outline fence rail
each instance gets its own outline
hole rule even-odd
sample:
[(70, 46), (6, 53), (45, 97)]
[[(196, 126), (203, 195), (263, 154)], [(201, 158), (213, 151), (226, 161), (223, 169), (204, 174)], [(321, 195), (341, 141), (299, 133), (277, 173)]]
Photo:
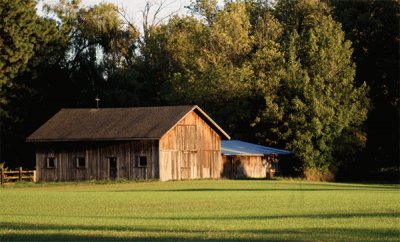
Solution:
[(25, 171), (22, 170), (22, 167), (19, 167), (19, 169), (14, 171), (9, 171), (3, 170), (1, 167), (0, 172), (0, 182), (1, 184), (19, 181), (31, 181), (36, 182), (36, 171), (33, 170)]

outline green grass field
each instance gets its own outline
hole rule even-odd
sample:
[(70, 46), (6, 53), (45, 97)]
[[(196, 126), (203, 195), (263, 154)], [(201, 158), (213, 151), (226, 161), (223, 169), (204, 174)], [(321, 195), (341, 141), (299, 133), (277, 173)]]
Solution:
[(8, 185), (0, 188), (0, 241), (104, 241), (117, 240), (162, 241), (197, 240), (228, 241), (278, 241), (282, 240), (297, 241), (400, 241), (400, 191), (398, 185), (370, 185), (327, 183), (313, 183), (296, 181), (234, 180), (205, 180), (201, 181), (108, 183), (103, 184), (83, 183), (16, 185)]

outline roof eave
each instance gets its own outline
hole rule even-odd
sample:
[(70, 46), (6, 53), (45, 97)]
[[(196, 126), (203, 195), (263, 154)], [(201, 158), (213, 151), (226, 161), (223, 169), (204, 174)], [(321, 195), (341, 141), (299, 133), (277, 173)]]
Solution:
[(195, 110), (199, 111), (217, 130), (222, 134), (223, 137), (229, 140), (232, 138), (215, 122), (215, 121), (211, 119), (212, 118), (208, 116), (201, 108), (196, 105), (195, 105), (193, 109), (192, 110), (192, 111)]
[(145, 140), (157, 140), (161, 139), (158, 137), (154, 137), (148, 138), (149, 137), (143, 138), (137, 138), (126, 137), (122, 138), (80, 138), (60, 139), (29, 139), (31, 138), (26, 139), (26, 142), (31, 143), (35, 143), (54, 142), (70, 142), (89, 141), (126, 141)]
[(248, 153), (238, 154), (227, 154), (221, 153), (222, 155), (227, 156), (254, 156), (261, 157), (267, 155), (272, 155), (270, 154), (252, 154)]

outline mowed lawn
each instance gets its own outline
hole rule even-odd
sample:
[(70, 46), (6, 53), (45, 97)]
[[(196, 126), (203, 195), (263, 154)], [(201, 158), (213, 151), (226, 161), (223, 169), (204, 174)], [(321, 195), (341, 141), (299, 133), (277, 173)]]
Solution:
[(400, 191), (398, 185), (373, 185), (326, 183), (315, 183), (296, 181), (239, 180), (200, 180), (196, 181), (110, 183), (102, 184), (86, 183), (76, 184), (72, 183), (24, 186), (13, 185), (0, 188), (0, 241), (109, 241), (113, 240), (166, 241), (204, 240), (219, 241), (278, 241), (282, 240), (297, 241), (400, 241)]

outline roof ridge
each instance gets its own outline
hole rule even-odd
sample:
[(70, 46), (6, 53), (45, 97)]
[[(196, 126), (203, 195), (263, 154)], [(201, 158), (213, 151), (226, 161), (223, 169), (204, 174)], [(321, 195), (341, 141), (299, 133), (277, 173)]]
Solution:
[(108, 109), (127, 109), (144, 108), (164, 108), (181, 107), (192, 107), (190, 108), (199, 107), (196, 105), (169, 105), (165, 106), (144, 106), (126, 107), (110, 107), (98, 108), (94, 107), (90, 108), (91, 107), (73, 108), (61, 108), (60, 111), (63, 110), (88, 110), (97, 109), (101, 110)]

